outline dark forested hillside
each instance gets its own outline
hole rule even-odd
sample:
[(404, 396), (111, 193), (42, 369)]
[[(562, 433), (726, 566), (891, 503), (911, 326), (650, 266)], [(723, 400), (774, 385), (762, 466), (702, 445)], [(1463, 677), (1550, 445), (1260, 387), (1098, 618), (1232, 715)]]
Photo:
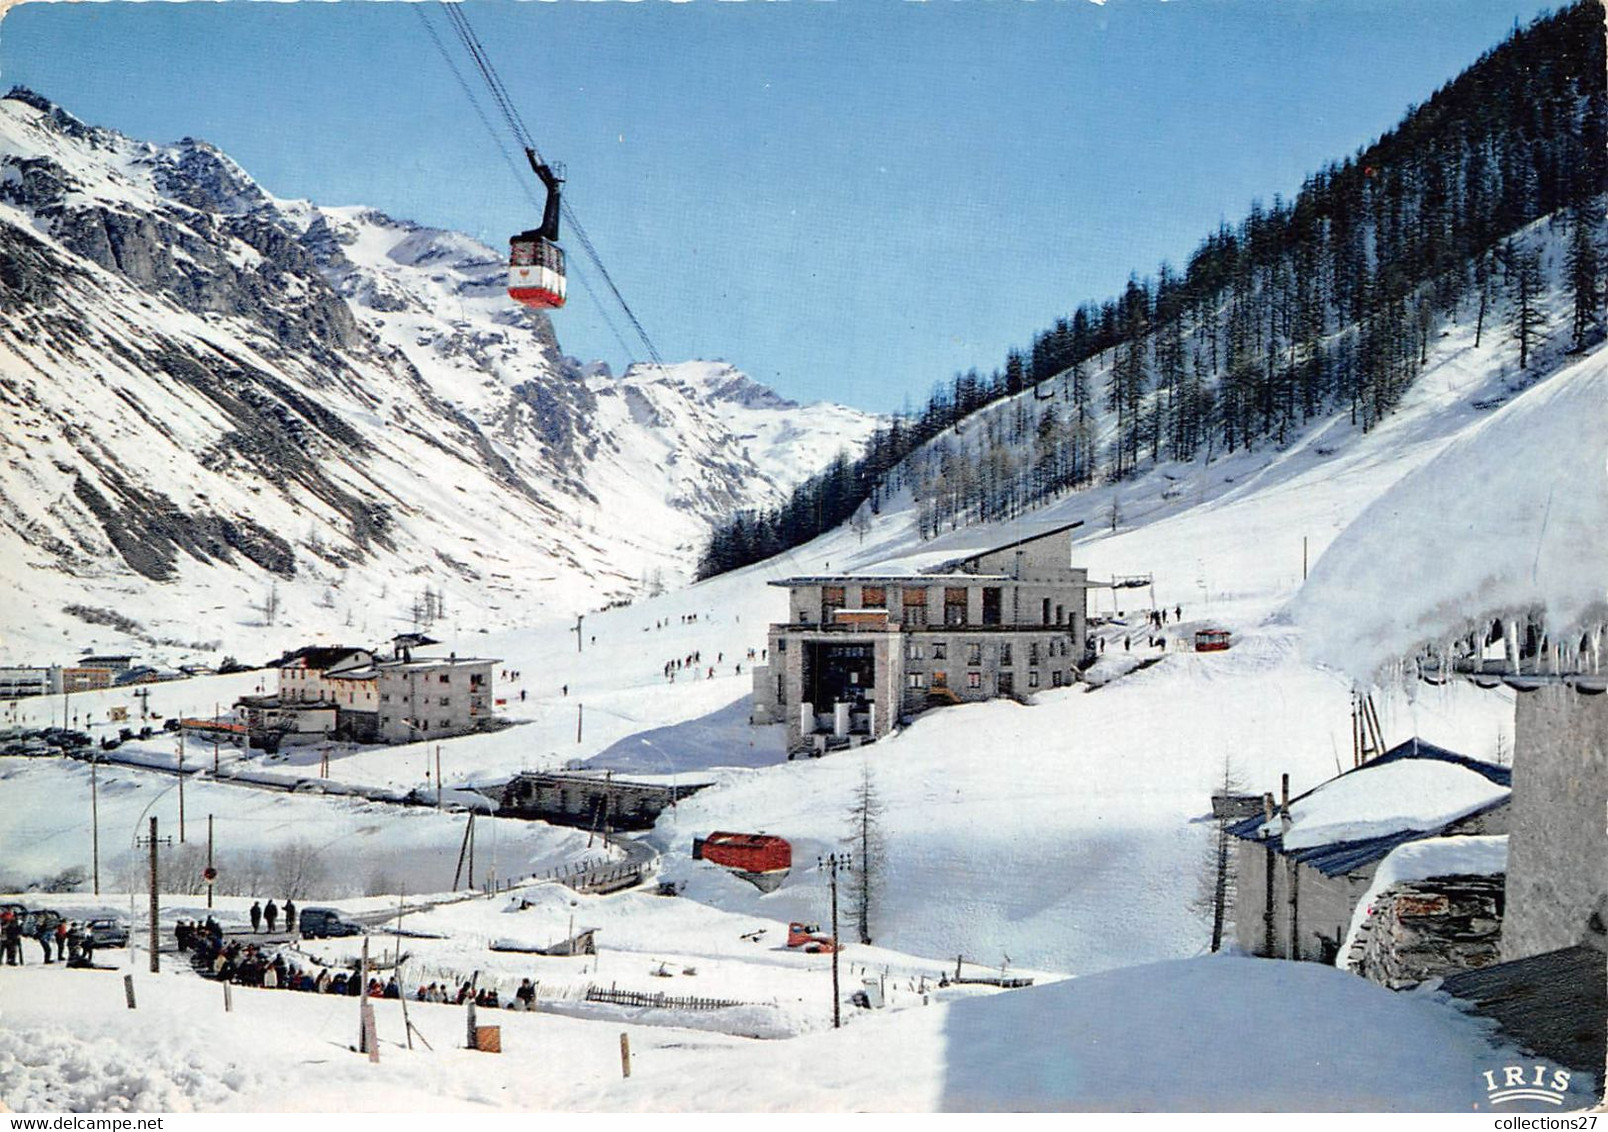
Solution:
[(1608, 171), (1603, 6), (1584, 0), (1517, 31), (1360, 153), (1312, 173), (1294, 199), (1254, 203), (1242, 223), (1209, 234), (1180, 270), (1164, 263), (1152, 278), (1131, 277), (1121, 296), (1082, 304), (985, 377), (973, 370), (937, 387), (922, 411), (875, 434), (858, 462), (842, 458), (775, 512), (740, 515), (714, 535), (698, 567), (702, 577), (757, 561), (830, 530), (900, 486), (901, 462), (918, 447), (988, 404), (1033, 389), (1057, 403), (1040, 412), (1017, 412), (1009, 441), (1033, 453), (1027, 461), (978, 450), (968, 480), (994, 486), (954, 497), (959, 477), (940, 467), (915, 486), (929, 530), (963, 510), (976, 519), (1000, 518), (1098, 478), (1121, 479), (1158, 460), (1189, 461), (1287, 439), (1313, 417), (1340, 411), (1365, 430), (1391, 411), (1419, 370), (1441, 323), (1462, 311), (1480, 334), (1502, 332), (1516, 338), (1521, 368), (1531, 365), (1543, 321), (1536, 305), (1542, 282), (1537, 252), (1513, 235), (1540, 217), (1557, 216), (1570, 226), (1563, 281), (1573, 299), (1567, 343), (1579, 350), (1603, 334), (1600, 204)]

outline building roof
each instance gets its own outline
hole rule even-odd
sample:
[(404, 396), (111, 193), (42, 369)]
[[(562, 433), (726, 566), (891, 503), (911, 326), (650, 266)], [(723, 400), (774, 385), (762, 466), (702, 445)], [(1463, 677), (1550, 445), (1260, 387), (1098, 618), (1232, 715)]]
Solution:
[(1605, 955), (1593, 946), (1577, 946), (1448, 976), (1439, 988), (1470, 1013), (1493, 1020), (1504, 1035), (1528, 1051), (1576, 1071), (1600, 1077), (1604, 1067), (1605, 1043), (1604, 1017), (1608, 1012), (1608, 996), (1605, 992)]
[(325, 670), (358, 654), (371, 655), (371, 650), (356, 647), (334, 646), (309, 646), (289, 652), (269, 667), (287, 668), (299, 660), (306, 669)]
[(963, 554), (938, 565), (934, 568), (939, 570), (951, 568), (957, 564), (972, 561), (984, 556), (1000, 553), (1053, 537), (1083, 526), (1084, 520), (1078, 520), (1004, 544)]
[(381, 660), (376, 662), (374, 666), (377, 670), (388, 671), (403, 669), (422, 671), (470, 665), (488, 665), (502, 662), (497, 658), (459, 657), (438, 658), (438, 656), (406, 660)]
[(1286, 857), (1309, 865), (1329, 876), (1341, 875), (1377, 862), (1404, 843), (1441, 832), (1457, 822), (1508, 804), (1511, 770), (1478, 761), (1415, 738), (1360, 767), (1348, 771), (1291, 800), (1288, 829), (1278, 815), (1270, 823), (1260, 813), (1227, 826), (1229, 834), (1267, 846)]
[(908, 574), (855, 574), (811, 575), (772, 580), (768, 584), (775, 586), (788, 587), (804, 585), (826, 585), (850, 583), (856, 584), (909, 585), (915, 584), (930, 585), (948, 583), (1005, 582), (1017, 580), (1008, 575), (988, 575), (964, 573), (912, 573)]

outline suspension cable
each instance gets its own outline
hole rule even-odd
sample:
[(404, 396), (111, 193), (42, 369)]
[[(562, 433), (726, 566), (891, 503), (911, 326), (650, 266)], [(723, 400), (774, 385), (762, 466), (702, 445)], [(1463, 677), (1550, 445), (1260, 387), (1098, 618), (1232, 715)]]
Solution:
[[(516, 142), (535, 156), (538, 163), (546, 164), (483, 44), (470, 23), (463, 4), (442, 0), (441, 4), (459, 41), (473, 62)], [(665, 362), (638, 317), (624, 297), (567, 198), (560, 198), (561, 212), (580, 244), (586, 258), (601, 278), (644, 347), (652, 364), (663, 371)], [(422, 4), (416, 8), (432, 39), (483, 123), (492, 134), (511, 169), (517, 170), (517, 165), (496, 134), (485, 112), (424, 13)], [(533, 205), (537, 204), (527, 178), (519, 175), (520, 184)], [(600, 305), (598, 310), (618, 340), (621, 336)], [(597, 297), (583, 275), (580, 280), (595, 303)]]

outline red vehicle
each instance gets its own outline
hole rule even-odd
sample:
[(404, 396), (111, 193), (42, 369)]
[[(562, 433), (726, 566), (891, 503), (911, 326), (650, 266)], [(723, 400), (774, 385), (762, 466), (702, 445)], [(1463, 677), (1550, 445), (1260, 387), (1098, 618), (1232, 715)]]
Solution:
[(1230, 646), (1232, 636), (1228, 630), (1220, 629), (1204, 629), (1196, 632), (1195, 637), (1195, 651), (1199, 652), (1227, 650)]
[(791, 845), (786, 839), (768, 835), (717, 831), (704, 838), (694, 838), (692, 856), (696, 860), (705, 860), (732, 870), (766, 892), (775, 891), (789, 873), (791, 866)]
[(832, 937), (819, 934), (819, 925), (796, 922), (790, 922), (787, 943), (788, 948), (800, 948), (809, 953), (832, 953), (839, 949)]

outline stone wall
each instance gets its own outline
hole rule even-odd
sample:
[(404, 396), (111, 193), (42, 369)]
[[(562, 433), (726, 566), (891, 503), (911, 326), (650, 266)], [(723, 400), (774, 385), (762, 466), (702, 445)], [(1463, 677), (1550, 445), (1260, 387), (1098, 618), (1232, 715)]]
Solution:
[(1520, 694), (1517, 698), (1506, 922), (1500, 940), (1502, 960), (1518, 959), (1578, 944), (1594, 906), (1608, 891), (1608, 725), (1608, 695), (1586, 695), (1558, 683)]
[(1499, 961), (1504, 896), (1504, 877), (1498, 876), (1453, 876), (1409, 882), (1391, 886), (1373, 900), (1371, 911), (1346, 960), (1349, 969), (1392, 990), (1410, 987), (1431, 978), (1489, 966)]

